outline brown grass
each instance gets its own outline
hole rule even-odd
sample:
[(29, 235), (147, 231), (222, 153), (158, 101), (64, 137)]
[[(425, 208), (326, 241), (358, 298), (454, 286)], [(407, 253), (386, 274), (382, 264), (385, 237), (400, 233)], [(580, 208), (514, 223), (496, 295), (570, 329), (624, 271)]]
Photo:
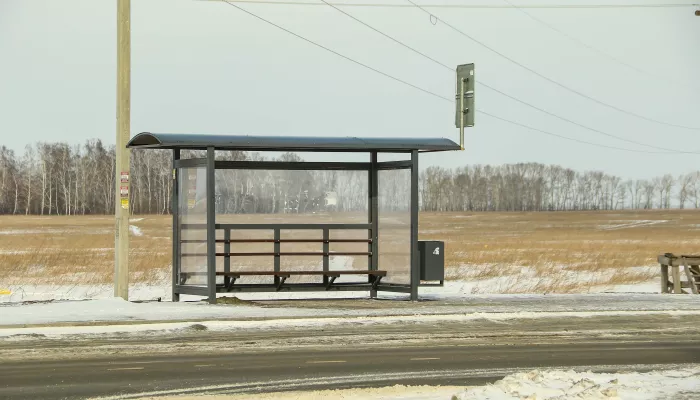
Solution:
[[(549, 292), (574, 292), (593, 285), (612, 285), (647, 281), (655, 276), (655, 270), (629, 267), (655, 266), (657, 254), (668, 252), (683, 254), (700, 253), (700, 212), (693, 210), (665, 211), (518, 213), (423, 213), (420, 218), (420, 240), (445, 240), (448, 279), (480, 280), (508, 276), (515, 282), (522, 281), (523, 266), (534, 279), (524, 286), (505, 282), (500, 292)], [(92, 285), (112, 282), (113, 272), (113, 218), (109, 216), (47, 217), (2, 216), (0, 220), (0, 285), (33, 284)], [(144, 236), (131, 236), (130, 267), (131, 282), (150, 283), (169, 280), (171, 221), (170, 216), (136, 216), (143, 219), (132, 223), (140, 228)], [(319, 250), (314, 243), (294, 250)], [(349, 251), (364, 251), (356, 245), (347, 245)], [(584, 281), (571, 278), (577, 273), (586, 277)], [(406, 231), (398, 226), (395, 235)], [(396, 259), (405, 259), (404, 255), (396, 253)]]
[[(61, 285), (96, 284), (112, 282), (113, 277), (113, 251), (114, 247), (113, 218), (108, 216), (45, 217), (3, 216), (0, 220), (0, 284), (32, 284)], [(159, 217), (146, 217), (141, 221), (133, 222), (144, 232), (144, 236), (131, 236), (130, 261), (130, 281), (135, 282), (151, 282), (161, 279), (171, 261), (169, 218)]]

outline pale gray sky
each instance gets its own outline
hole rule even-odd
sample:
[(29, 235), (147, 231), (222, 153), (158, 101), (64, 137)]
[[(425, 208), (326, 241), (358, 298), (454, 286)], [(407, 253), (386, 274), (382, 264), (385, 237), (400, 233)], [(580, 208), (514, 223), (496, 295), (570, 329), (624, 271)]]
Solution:
[[(186, 0), (132, 0), (132, 131), (256, 134), (387, 136), (443, 136), (458, 140), (453, 105), (356, 66), (219, 2)], [(574, 43), (514, 9), (431, 9), (432, 13), (506, 55), (574, 89), (624, 109), (675, 124), (700, 127), (700, 20), (690, 8), (579, 9), (527, 9), (535, 16), (590, 45), (654, 75), (639, 73)], [(74, 144), (93, 137), (114, 144), (116, 69), (116, 0), (0, 0), (0, 143), (20, 151), (29, 142), (63, 140)], [(347, 12), (450, 66), (474, 61), (479, 80), (549, 111), (606, 132), (659, 147), (700, 151), (700, 131), (668, 127), (632, 117), (578, 97), (487, 51), (440, 23), (432, 25), (427, 15), (415, 8), (345, 7)], [(424, 155), (421, 163), (452, 167), (465, 164), (529, 162), (553, 163), (581, 170), (596, 169), (634, 179), (666, 173), (678, 174), (697, 169), (700, 155), (668, 155), (631, 153), (573, 143), (477, 114), (476, 127), (467, 130), (467, 151)], [(454, 74), (401, 47), (329, 7), (240, 4), (244, 8), (348, 56), (443, 96), (454, 98)], [(578, 128), (512, 101), (482, 87), (477, 87), (477, 109), (562, 135), (611, 146), (654, 151)], [(571, 4), (562, 0), (513, 0), (514, 4)], [(454, 0), (450, 3), (505, 5), (501, 0)], [(662, 3), (658, 0), (618, 0), (616, 4)], [(578, 4), (602, 4), (606, 1), (579, 0)], [(409, 4), (403, 0), (381, 0), (385, 3)], [(438, 4), (433, 0), (420, 0), (420, 4)]]

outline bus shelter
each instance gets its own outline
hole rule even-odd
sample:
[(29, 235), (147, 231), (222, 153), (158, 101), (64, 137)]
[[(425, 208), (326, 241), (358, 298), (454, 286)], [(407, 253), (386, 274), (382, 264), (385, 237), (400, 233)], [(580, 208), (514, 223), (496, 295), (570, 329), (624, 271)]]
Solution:
[[(214, 304), (218, 293), (243, 292), (368, 291), (373, 298), (381, 291), (407, 293), (413, 301), (418, 299), (418, 286), (431, 284), (422, 281), (418, 253), (418, 214), (419, 208), (418, 159), (421, 152), (461, 150), (459, 144), (444, 138), (289, 137), (154, 133), (144, 132), (132, 138), (126, 147), (138, 149), (172, 149), (173, 182), (172, 201), (172, 300), (178, 301), (181, 294), (204, 296)], [(348, 153), (366, 153), (366, 162), (311, 162), (288, 156), (298, 152)], [(287, 155), (272, 161), (257, 157), (236, 157), (237, 152), (280, 152)], [(382, 161), (392, 157), (400, 160)]]

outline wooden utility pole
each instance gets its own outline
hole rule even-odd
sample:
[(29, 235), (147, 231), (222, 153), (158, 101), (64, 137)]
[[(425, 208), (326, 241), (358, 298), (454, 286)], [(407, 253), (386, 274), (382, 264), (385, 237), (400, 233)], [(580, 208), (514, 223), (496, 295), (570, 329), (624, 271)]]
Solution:
[(114, 296), (128, 300), (129, 220), (130, 168), (130, 154), (126, 146), (130, 137), (130, 0), (117, 0), (117, 116), (116, 143), (115, 216), (116, 220), (115, 229), (115, 259)]

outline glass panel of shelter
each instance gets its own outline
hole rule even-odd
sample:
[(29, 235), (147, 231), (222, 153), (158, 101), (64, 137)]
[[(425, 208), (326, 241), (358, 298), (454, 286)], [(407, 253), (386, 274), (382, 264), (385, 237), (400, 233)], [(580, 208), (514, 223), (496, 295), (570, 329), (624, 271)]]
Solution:
[[(268, 170), (235, 168), (215, 170), (215, 207), (217, 224), (282, 224), (369, 223), (369, 170)], [(371, 256), (365, 254), (373, 248), (368, 242), (368, 230), (330, 230), (327, 234), (330, 243), (324, 246), (324, 232), (319, 230), (302, 230), (280, 229), (277, 235), (284, 242), (274, 246), (275, 233), (271, 230), (231, 230), (217, 229), (215, 251), (220, 254), (237, 253), (322, 253), (326, 250), (341, 255), (330, 255), (326, 266), (330, 270), (369, 270), (371, 265)], [(378, 170), (379, 203), (379, 242), (378, 269), (387, 271), (387, 276), (382, 282), (404, 285), (410, 285), (410, 167)], [(206, 286), (207, 257), (206, 228), (206, 167), (181, 167), (179, 172), (178, 225), (181, 239), (179, 267), (180, 285)], [(274, 257), (238, 255), (216, 257), (216, 271), (224, 271), (227, 263), (230, 270), (274, 271)], [(323, 257), (306, 255), (280, 257), (280, 270), (322, 271), (324, 267)], [(236, 283), (271, 283), (273, 278), (268, 276), (248, 276), (239, 278)], [(303, 276), (290, 278), (287, 282), (320, 282), (322, 277)], [(336, 282), (351, 281), (358, 282), (356, 276), (340, 277)], [(283, 243), (288, 239), (308, 239), (310, 242)], [(217, 285), (224, 284), (224, 277), (218, 276)]]
[(199, 286), (206, 286), (207, 258), (206, 228), (205, 230), (207, 209), (206, 194), (206, 167), (201, 167), (179, 168), (178, 177), (178, 185), (179, 189), (178, 198), (178, 228), (180, 232), (181, 242), (180, 246), (178, 280), (180, 285)]

